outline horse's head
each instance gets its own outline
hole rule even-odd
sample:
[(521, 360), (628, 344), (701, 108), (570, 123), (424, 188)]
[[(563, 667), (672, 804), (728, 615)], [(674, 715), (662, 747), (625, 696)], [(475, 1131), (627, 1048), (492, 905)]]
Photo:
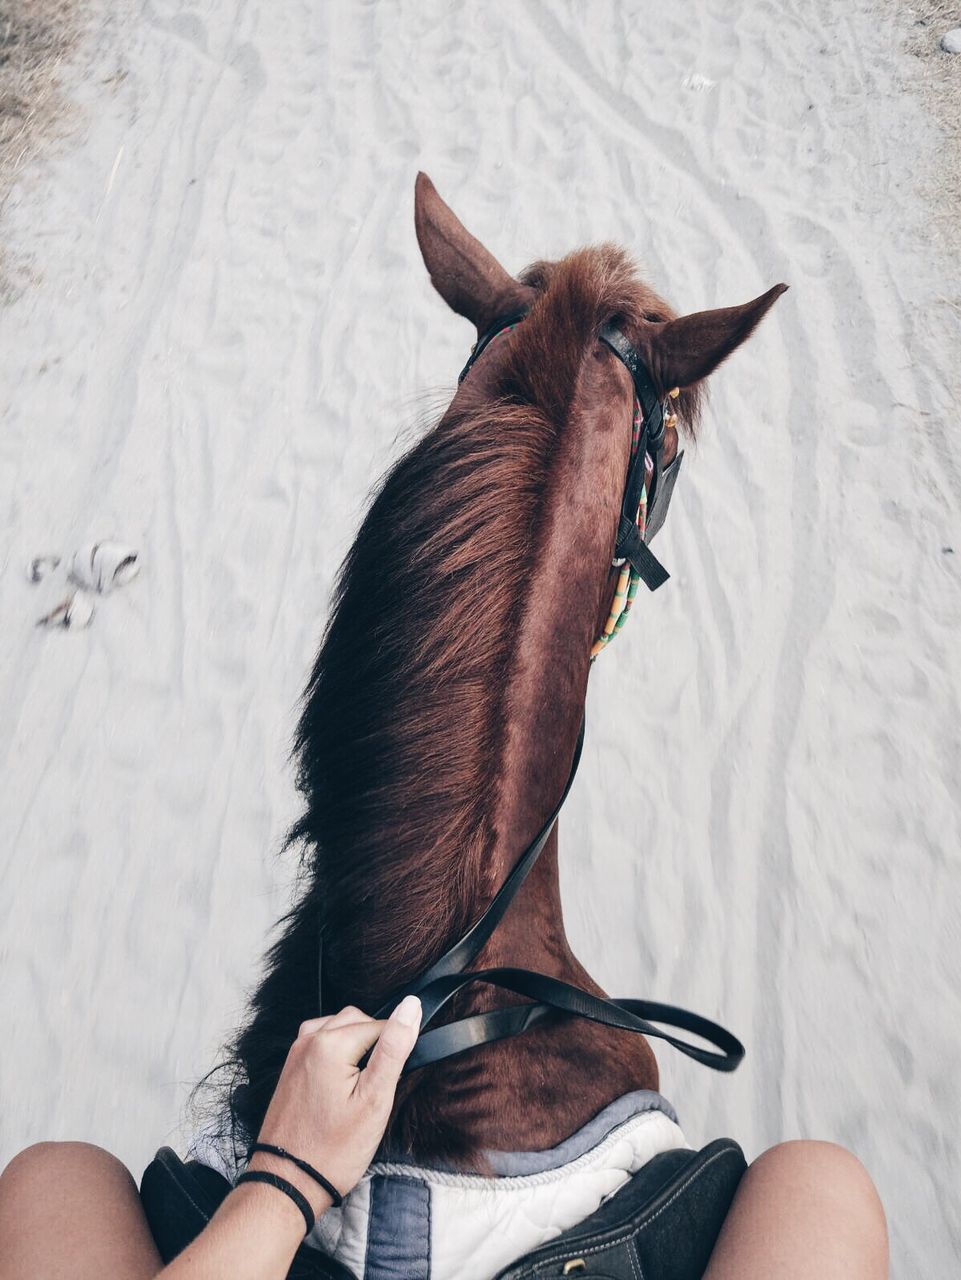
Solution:
[[(661, 485), (663, 499), (673, 487), (672, 467), (679, 450), (679, 429), (693, 435), (698, 419), (702, 383), (748, 336), (787, 286), (781, 283), (746, 304), (680, 316), (636, 274), (625, 252), (610, 245), (579, 251), (558, 262), (537, 262), (515, 279), (461, 223), (423, 172), (416, 182), (415, 217), (418, 240), (433, 285), (451, 308), (475, 325), (479, 340), (474, 354), (483, 356), (458, 395), (475, 401), (483, 396), (540, 406), (554, 421), (576, 420), (597, 428), (615, 423), (612, 492), (623, 479), (638, 441), (622, 428), (632, 409), (656, 414), (655, 484), (662, 469), (670, 483)], [(491, 335), (524, 318), (522, 352), (516, 343), (490, 343)], [(660, 527), (667, 504), (662, 500), (648, 535)], [(594, 359), (585, 372), (583, 356), (589, 349)], [(659, 575), (653, 570), (648, 585), (655, 586)]]
[[(511, 276), (479, 241), (471, 235), (441, 197), (426, 173), (417, 175), (415, 191), (415, 224), (420, 248), (433, 285), (451, 308), (474, 325), (480, 337), (500, 318), (528, 310), (549, 285), (558, 263), (536, 263), (518, 278)], [(643, 281), (634, 278), (617, 282), (622, 292), (623, 324), (631, 340), (662, 388), (692, 389), (710, 375), (722, 361), (747, 339), (764, 315), (788, 286), (780, 283), (747, 303), (680, 316)], [(594, 265), (623, 277), (625, 255), (607, 245)]]

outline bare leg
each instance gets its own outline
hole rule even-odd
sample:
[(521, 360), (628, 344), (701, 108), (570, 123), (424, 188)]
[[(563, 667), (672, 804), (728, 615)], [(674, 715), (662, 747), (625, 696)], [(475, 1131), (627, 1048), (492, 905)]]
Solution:
[(888, 1276), (888, 1251), (886, 1221), (880, 1199), (866, 1170), (851, 1153), (832, 1143), (796, 1140), (773, 1147), (752, 1164), (742, 1181), (711, 1258), (704, 1280), (885, 1280)]
[(18, 1154), (0, 1177), (0, 1280), (149, 1280), (163, 1268), (149, 1231), (133, 1179), (121, 1162), (102, 1149), (81, 1142), (41, 1143)]

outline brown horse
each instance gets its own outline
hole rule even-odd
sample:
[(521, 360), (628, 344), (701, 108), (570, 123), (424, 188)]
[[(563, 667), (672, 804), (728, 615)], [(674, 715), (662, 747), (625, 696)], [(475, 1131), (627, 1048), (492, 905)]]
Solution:
[[(425, 969), (477, 918), (556, 802), (568, 775), (585, 701), (591, 648), (610, 609), (614, 588), (612, 553), (630, 454), (634, 390), (629, 372), (597, 335), (612, 318), (638, 351), (661, 395), (678, 386), (677, 427), (669, 425), (663, 457), (668, 464), (678, 450), (678, 433), (696, 430), (701, 383), (751, 332), (786, 286), (778, 285), (747, 304), (679, 317), (637, 276), (625, 252), (610, 245), (576, 251), (557, 263), (539, 262), (515, 279), (464, 228), (423, 173), (416, 184), (416, 232), (432, 283), (451, 308), (484, 333), (499, 317), (525, 310), (527, 318), (485, 349), (434, 429), (395, 465), (371, 506), (341, 572), (334, 610), (309, 684), (296, 744), (306, 811), (291, 836), (304, 847), (305, 889), (268, 956), (268, 971), (254, 998), (251, 1019), (234, 1044), (230, 1113), (241, 1141), (256, 1134), (299, 1023), (318, 1014), (317, 953), (322, 932), (328, 1004), (376, 1009), (397, 986)], [(426, 1163), (439, 1157), (470, 1168), (483, 1149), (539, 1150), (558, 1144), (613, 1099), (632, 1090), (658, 1087), (657, 1062), (643, 1037), (558, 1017), (521, 1035), (410, 1074), (401, 1086), (388, 1140)], [(476, 965), (522, 965), (600, 993), (569, 947), (559, 898), (556, 827), (542, 856)], [(459, 996), (457, 1015), (488, 1009), (495, 1002), (487, 990)]]

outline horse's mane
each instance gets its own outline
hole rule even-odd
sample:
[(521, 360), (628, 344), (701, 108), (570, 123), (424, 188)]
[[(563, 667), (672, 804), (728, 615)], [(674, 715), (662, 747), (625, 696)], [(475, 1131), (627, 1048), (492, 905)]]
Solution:
[[(568, 424), (584, 357), (605, 319), (668, 320), (674, 313), (639, 280), (622, 250), (604, 246), (580, 251), (555, 264), (537, 263), (522, 278), (538, 292), (529, 316), (509, 335), (493, 393), (462, 394), (431, 431), (394, 465), (372, 503), (341, 569), (326, 634), (308, 684), (295, 742), (299, 786), (307, 804), (288, 841), (303, 850), (304, 891), (267, 956), (267, 973), (253, 997), (250, 1018), (231, 1048), (230, 1112), (246, 1134), (256, 1133), (300, 1021), (318, 1014), (317, 953), (322, 932), (327, 1003), (355, 1003), (372, 1009), (396, 986), (430, 963), (467, 925), (495, 888), (487, 872), (496, 835), (491, 822), (508, 717), (515, 638), (524, 625), (527, 588), (553, 496), (551, 474)], [(697, 389), (683, 393), (679, 414), (689, 429), (697, 422)]]

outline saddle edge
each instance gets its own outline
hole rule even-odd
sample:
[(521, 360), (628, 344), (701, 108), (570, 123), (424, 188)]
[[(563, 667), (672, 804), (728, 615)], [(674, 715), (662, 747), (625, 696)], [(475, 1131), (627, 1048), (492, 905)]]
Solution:
[[(654, 1157), (593, 1213), (572, 1228), (505, 1267), (491, 1280), (552, 1280), (553, 1276), (584, 1280), (700, 1280), (747, 1164), (741, 1149), (735, 1141), (721, 1137), (698, 1151), (678, 1147)], [(148, 1224), (166, 1265), (202, 1231), (232, 1188), (221, 1173), (195, 1161), (183, 1162), (170, 1147), (162, 1147), (143, 1174), (140, 1191)], [(288, 1280), (358, 1280), (344, 1265), (312, 1248), (300, 1246), (290, 1270)]]
[(742, 1149), (733, 1139), (719, 1138), (698, 1151), (677, 1148), (655, 1157), (586, 1219), (551, 1242), (542, 1245), (497, 1274), (492, 1280), (551, 1280), (554, 1276), (585, 1280), (701, 1280), (736, 1191), (747, 1166)]

